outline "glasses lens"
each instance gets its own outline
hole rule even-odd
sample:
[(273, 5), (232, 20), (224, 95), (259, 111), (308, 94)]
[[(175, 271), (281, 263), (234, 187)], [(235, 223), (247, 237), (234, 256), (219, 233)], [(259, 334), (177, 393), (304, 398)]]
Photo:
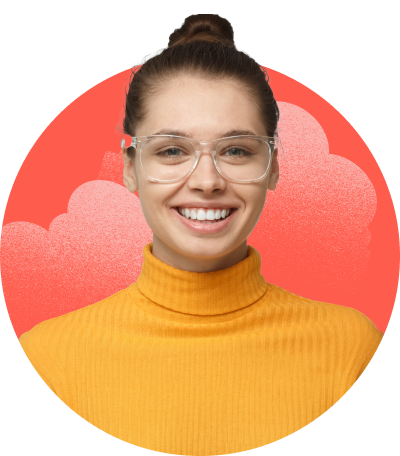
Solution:
[(258, 179), (264, 176), (269, 167), (271, 155), (270, 147), (268, 143), (260, 139), (244, 137), (230, 138), (220, 143), (217, 150), (217, 163), (222, 173), (228, 178), (239, 181), (246, 181)]
[[(166, 136), (153, 136), (141, 145), (141, 162), (145, 174), (151, 178), (162, 181), (171, 181), (183, 178), (190, 173), (194, 166), (196, 155), (195, 148), (191, 141), (185, 138)], [(270, 166), (271, 152), (269, 144), (263, 140), (244, 136), (231, 138), (222, 141), (218, 146), (216, 152), (216, 159), (218, 168), (227, 178), (239, 181), (249, 181), (258, 179), (264, 176)]]

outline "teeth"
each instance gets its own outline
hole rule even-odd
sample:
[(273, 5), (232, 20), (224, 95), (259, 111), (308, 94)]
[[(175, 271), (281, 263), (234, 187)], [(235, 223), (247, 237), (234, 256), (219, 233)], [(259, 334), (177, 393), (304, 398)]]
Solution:
[(192, 208), (178, 208), (179, 213), (186, 218), (194, 220), (198, 220), (202, 221), (212, 223), (218, 220), (226, 218), (232, 211), (229, 209), (220, 209), (212, 210), (214, 209)]

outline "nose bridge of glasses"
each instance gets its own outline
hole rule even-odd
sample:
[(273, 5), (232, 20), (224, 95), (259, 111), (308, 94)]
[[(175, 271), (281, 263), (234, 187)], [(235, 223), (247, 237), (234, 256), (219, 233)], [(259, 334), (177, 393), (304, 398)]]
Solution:
[(215, 152), (213, 147), (210, 142), (206, 144), (203, 144), (200, 146), (196, 148), (197, 161), (206, 162), (208, 161), (206, 160), (214, 161), (215, 157)]
[(198, 141), (196, 147), (197, 152), (203, 154), (207, 154), (207, 153), (212, 156), (215, 151), (217, 145), (216, 145), (215, 141)]
[(195, 167), (197, 169), (201, 168), (203, 173), (205, 169), (207, 173), (211, 171), (212, 174), (219, 173), (215, 163), (215, 151), (217, 144), (213, 141), (197, 141), (195, 146), (197, 158)]

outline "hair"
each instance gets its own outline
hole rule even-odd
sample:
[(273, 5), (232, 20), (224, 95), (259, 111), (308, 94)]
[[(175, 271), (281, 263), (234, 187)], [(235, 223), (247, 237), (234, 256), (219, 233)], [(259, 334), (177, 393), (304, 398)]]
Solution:
[[(257, 105), (267, 132), (268, 136), (275, 136), (279, 117), (279, 109), (269, 84), (269, 78), (267, 72), (250, 57), (245, 53), (237, 50), (234, 41), (233, 29), (229, 21), (214, 14), (199, 14), (187, 17), (182, 26), (170, 35), (168, 47), (160, 53), (146, 61), (142, 66), (133, 68), (125, 103), (125, 114), (123, 122), (123, 129), (125, 134), (134, 136), (138, 125), (146, 116), (146, 99), (164, 86), (170, 81), (182, 75), (188, 75), (208, 79), (226, 79), (236, 81), (247, 89)], [(134, 153), (134, 148), (130, 147), (128, 151), (129, 156)]]

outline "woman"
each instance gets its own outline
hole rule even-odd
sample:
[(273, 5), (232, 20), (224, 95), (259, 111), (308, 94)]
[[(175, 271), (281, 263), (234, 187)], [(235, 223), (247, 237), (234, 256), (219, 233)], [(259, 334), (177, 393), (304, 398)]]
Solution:
[(136, 283), (103, 301), (40, 324), (21, 336), (20, 341), (27, 355), (48, 386), (71, 408), (94, 425), (114, 436), (138, 446), (167, 453), (205, 455), (239, 452), (265, 445), (298, 430), (325, 412), (354, 384), (374, 354), (382, 335), (368, 318), (354, 309), (305, 299), (266, 282), (260, 273), (261, 260), (257, 251), (247, 244), (247, 239), (259, 219), (268, 190), (274, 191), (280, 176), (275, 142), (279, 110), (265, 76), (255, 61), (235, 48), (230, 23), (216, 15), (196, 15), (188, 17), (182, 27), (171, 35), (168, 48), (145, 63), (132, 79), (127, 96), (122, 147), (125, 186), (132, 192), (138, 191), (144, 215), (153, 233), (153, 242), (144, 248), (142, 272)]

